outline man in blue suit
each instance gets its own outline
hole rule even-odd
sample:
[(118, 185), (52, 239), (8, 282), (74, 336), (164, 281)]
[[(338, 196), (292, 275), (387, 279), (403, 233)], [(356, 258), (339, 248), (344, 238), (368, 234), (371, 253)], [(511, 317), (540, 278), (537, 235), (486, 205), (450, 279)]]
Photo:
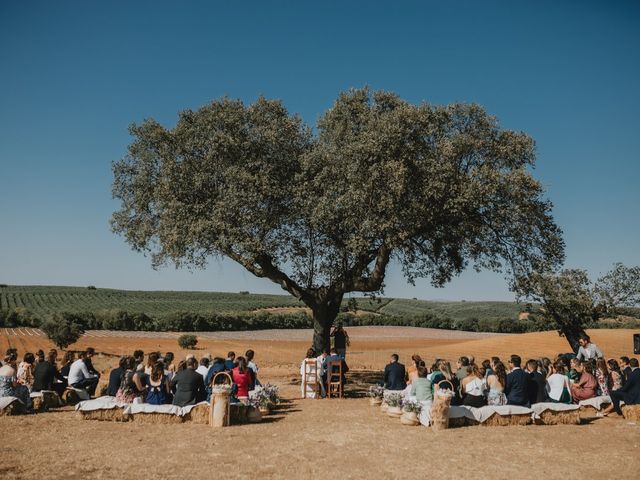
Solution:
[(384, 387), (389, 390), (404, 390), (406, 387), (406, 373), (404, 365), (398, 362), (399, 358), (397, 354), (393, 354), (391, 357), (391, 362), (385, 367), (384, 374)]
[(613, 407), (618, 414), (622, 414), (620, 407), (620, 402), (623, 401), (627, 405), (635, 405), (640, 404), (640, 371), (638, 359), (634, 358), (629, 360), (629, 364), (631, 371), (628, 376), (627, 382), (618, 390), (611, 391), (610, 396), (612, 401)]
[(511, 355), (509, 362), (511, 370), (506, 379), (506, 384), (504, 389), (504, 393), (507, 398), (507, 404), (512, 405), (529, 406), (529, 395), (528, 397), (530, 377), (526, 372), (521, 369), (521, 358), (517, 355)]

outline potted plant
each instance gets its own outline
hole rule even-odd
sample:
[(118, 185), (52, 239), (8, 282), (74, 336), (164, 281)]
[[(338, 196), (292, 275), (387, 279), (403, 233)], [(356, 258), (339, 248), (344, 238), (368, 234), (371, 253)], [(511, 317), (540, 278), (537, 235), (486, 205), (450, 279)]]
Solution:
[(404, 400), (402, 403), (402, 414), (400, 418), (402, 424), (406, 425), (415, 426), (420, 424), (418, 417), (421, 411), (422, 406), (419, 402), (412, 400)]
[(383, 400), (384, 392), (384, 387), (377, 385), (369, 387), (368, 395), (370, 400), (370, 404), (373, 406), (378, 406), (382, 404)]
[(386, 395), (385, 399), (388, 406), (386, 412), (388, 416), (399, 418), (402, 414), (402, 397), (401, 393), (393, 393)]

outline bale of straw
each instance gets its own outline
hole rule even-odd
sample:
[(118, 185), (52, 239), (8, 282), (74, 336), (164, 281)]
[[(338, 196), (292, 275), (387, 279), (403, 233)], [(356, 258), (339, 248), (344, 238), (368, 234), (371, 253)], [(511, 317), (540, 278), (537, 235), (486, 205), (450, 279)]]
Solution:
[(623, 415), (626, 420), (640, 420), (640, 405), (622, 405), (621, 408)]
[(557, 425), (561, 424), (568, 425), (575, 425), (580, 424), (580, 409), (564, 411), (558, 411), (546, 410), (540, 414), (540, 423), (546, 425)]
[(532, 423), (531, 414), (524, 414), (500, 415), (495, 413), (480, 425), (485, 426), (519, 426), (528, 425)]
[(6, 416), (19, 415), (24, 413), (25, 411), (24, 405), (19, 401), (15, 401), (2, 409), (0, 409), (0, 416)]
[(82, 420), (112, 421), (113, 422), (125, 422), (130, 419), (124, 415), (124, 408), (113, 408), (111, 409), (103, 409), (88, 411), (78, 411), (79, 415)]
[(184, 420), (185, 422), (189, 422), (197, 424), (209, 424), (210, 406), (205, 404), (201, 404), (203, 405), (198, 405), (191, 409), (188, 415), (185, 415)]
[(460, 417), (456, 418), (449, 418), (449, 428), (454, 428), (463, 427), (468, 425), (467, 418), (465, 417)]
[(54, 391), (42, 391), (40, 396), (32, 397), (32, 406), (35, 411), (43, 411), (61, 406), (61, 402), (58, 394)]
[[(581, 405), (580, 408), (580, 414), (581, 418), (592, 418), (596, 417), (599, 412), (602, 411), (590, 405)], [(602, 404), (602, 409), (606, 409), (610, 404)]]
[(62, 401), (67, 405), (71, 405), (71, 406), (75, 405), (81, 401), (82, 401), (78, 394), (75, 390), (69, 388), (64, 391), (62, 397)]
[(231, 424), (237, 424), (248, 423), (248, 419), (247, 417), (249, 409), (248, 407), (242, 404), (234, 404), (230, 406)]
[(129, 415), (129, 419), (137, 423), (144, 424), (175, 424), (182, 423), (185, 421), (184, 417), (178, 415), (163, 413), (143, 413), (142, 412), (138, 413)]

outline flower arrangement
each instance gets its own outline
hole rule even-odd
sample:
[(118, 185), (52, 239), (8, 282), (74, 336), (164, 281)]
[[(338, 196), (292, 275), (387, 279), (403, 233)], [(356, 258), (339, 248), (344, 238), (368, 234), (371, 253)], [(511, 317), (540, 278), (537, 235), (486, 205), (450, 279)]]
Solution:
[(260, 390), (256, 390), (255, 394), (251, 399), (251, 404), (255, 406), (262, 407), (271, 407), (280, 403), (279, 387), (269, 384), (264, 384)]
[(399, 393), (393, 393), (385, 396), (385, 400), (387, 404), (391, 407), (401, 407), (402, 403), (402, 395)]
[(367, 395), (372, 398), (383, 398), (384, 394), (384, 387), (377, 385), (373, 385), (375, 386), (370, 386)]
[(413, 413), (420, 414), (422, 406), (422, 404), (416, 401), (412, 400), (403, 400), (402, 403), (402, 408), (404, 412), (408, 412)]

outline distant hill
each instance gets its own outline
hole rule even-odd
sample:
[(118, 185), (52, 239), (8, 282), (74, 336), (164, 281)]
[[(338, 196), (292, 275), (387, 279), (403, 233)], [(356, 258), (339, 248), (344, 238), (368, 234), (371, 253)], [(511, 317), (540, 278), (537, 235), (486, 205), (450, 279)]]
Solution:
[[(11, 310), (18, 308), (25, 308), (42, 318), (57, 312), (91, 312), (116, 309), (156, 316), (177, 312), (208, 313), (248, 313), (263, 308), (304, 306), (301, 302), (288, 295), (275, 295), (243, 293), (169, 291), (135, 291), (82, 287), (38, 286), (2, 286), (0, 290), (0, 309)], [(402, 317), (412, 317), (423, 314), (429, 314), (440, 317), (447, 317), (453, 320), (475, 319), (517, 318), (524, 305), (513, 302), (477, 301), (465, 301), (451, 302), (385, 298), (373, 300), (366, 298), (356, 298), (357, 309), (379, 314)], [(347, 306), (348, 298), (343, 303)]]

